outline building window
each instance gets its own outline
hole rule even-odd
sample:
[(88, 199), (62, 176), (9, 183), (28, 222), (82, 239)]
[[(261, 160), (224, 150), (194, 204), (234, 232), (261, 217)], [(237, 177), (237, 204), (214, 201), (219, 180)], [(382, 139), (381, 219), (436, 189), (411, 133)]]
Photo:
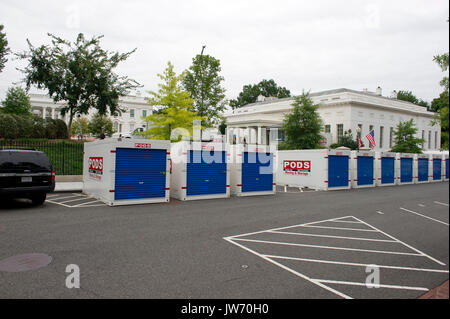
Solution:
[(437, 151), (438, 147), (438, 133), (436, 130), (435, 135), (435, 141), (434, 145), (435, 143), (434, 149), (436, 149)]
[(325, 131), (324, 129), (325, 133), (330, 133), (331, 131), (331, 125), (325, 125)]
[(136, 126), (132, 123), (130, 123), (130, 132), (133, 132), (135, 127)]
[(369, 127), (369, 133), (375, 128), (373, 127), (375, 126), (371, 125)]
[[(426, 131), (422, 130), (422, 137), (421, 137), (423, 141), (426, 141), (425, 140), (425, 132)], [(426, 142), (424, 142), (422, 144), (422, 149), (424, 149), (425, 145), (424, 143)]]
[(147, 110), (143, 110), (142, 112), (142, 116), (145, 117), (147, 117)]
[(427, 132), (429, 133), (428, 136), (428, 149), (431, 149), (431, 136), (432, 132), (431, 131)]
[(382, 126), (380, 126), (380, 138), (379, 147), (382, 148), (383, 148), (384, 131), (384, 127)]
[(340, 143), (344, 134), (344, 125), (342, 124), (338, 124), (337, 127), (337, 134), (338, 138), (337, 142)]
[(134, 109), (130, 109), (130, 118), (134, 118), (135, 116), (135, 110)]
[(113, 127), (115, 132), (118, 132), (118, 128), (119, 128), (118, 122), (114, 122)]
[(393, 143), (394, 129), (393, 127), (390, 127), (390, 131), (389, 142), (389, 147), (391, 148), (393, 147)]

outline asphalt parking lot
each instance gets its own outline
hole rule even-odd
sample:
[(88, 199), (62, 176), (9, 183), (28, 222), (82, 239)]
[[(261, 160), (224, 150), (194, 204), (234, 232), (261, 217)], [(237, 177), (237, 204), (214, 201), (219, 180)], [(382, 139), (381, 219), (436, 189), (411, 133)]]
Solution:
[[(168, 203), (137, 206), (108, 207), (94, 199), (75, 193), (57, 193), (50, 195), (43, 207), (34, 207), (25, 200), (3, 202), (0, 211), (0, 298), (220, 298), (247, 299), (284, 298), (288, 299), (315, 298), (417, 298), (448, 280), (449, 258), (449, 187), (446, 183), (438, 183), (328, 192), (295, 192), (279, 193), (275, 196), (222, 199), (191, 202), (172, 201)], [(25, 272), (2, 271), (2, 261), (21, 254), (43, 254), (50, 257), (48, 265)], [(66, 288), (66, 266), (76, 264), (80, 270), (80, 289)], [(366, 281), (374, 264), (379, 268), (379, 288), (367, 288)]]

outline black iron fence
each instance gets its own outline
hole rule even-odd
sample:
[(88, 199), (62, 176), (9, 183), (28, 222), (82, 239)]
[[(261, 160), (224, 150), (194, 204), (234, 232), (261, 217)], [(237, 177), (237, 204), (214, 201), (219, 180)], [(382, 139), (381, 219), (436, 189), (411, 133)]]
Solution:
[(79, 142), (60, 140), (0, 140), (0, 149), (31, 149), (45, 152), (49, 158), (57, 175), (83, 175), (83, 142)]

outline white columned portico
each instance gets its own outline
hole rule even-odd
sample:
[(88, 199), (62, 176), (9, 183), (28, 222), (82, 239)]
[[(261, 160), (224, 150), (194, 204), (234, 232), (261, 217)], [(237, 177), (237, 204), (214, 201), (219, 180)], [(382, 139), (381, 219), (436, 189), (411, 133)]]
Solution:
[(53, 108), (51, 108), (51, 118), (54, 119), (55, 119), (55, 109)]
[(46, 119), (46, 114), (47, 108), (46, 107), (42, 107), (42, 118), (45, 119)]

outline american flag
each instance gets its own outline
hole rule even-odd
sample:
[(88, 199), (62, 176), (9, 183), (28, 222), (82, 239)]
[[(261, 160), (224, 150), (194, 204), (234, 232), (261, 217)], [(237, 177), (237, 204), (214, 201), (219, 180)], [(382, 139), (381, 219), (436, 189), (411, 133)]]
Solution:
[(370, 143), (371, 147), (373, 148), (371, 149), (374, 149), (376, 145), (375, 138), (374, 130), (372, 130), (366, 137)]
[(362, 142), (361, 137), (362, 136), (358, 135), (358, 144), (359, 146), (357, 147), (362, 148)]

